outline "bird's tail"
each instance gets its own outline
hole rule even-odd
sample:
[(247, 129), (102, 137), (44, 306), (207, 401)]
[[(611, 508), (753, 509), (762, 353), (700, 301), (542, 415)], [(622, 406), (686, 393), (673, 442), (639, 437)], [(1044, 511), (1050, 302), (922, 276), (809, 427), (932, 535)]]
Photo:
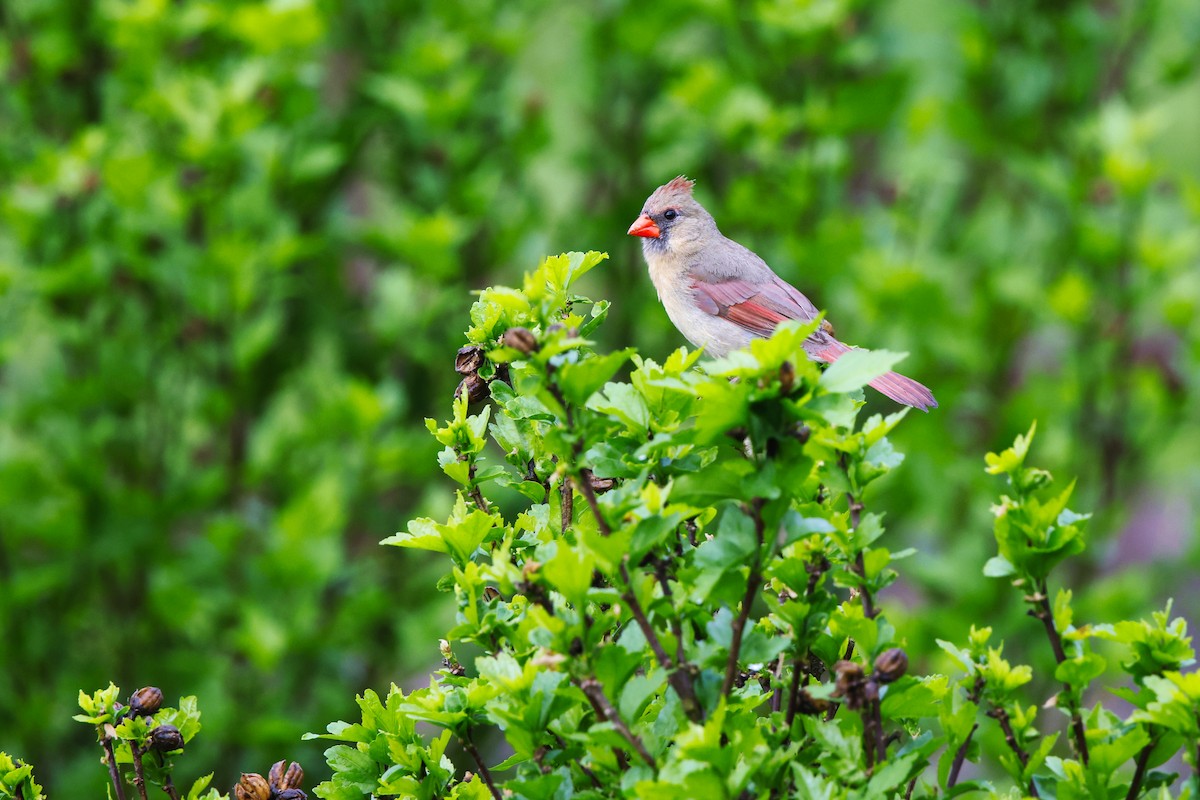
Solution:
[[(931, 391), (920, 383), (896, 372), (889, 372), (869, 382), (869, 385), (895, 402), (925, 411), (939, 407)], [(853, 349), (838, 340), (822, 343), (822, 349), (816, 352), (810, 351), (811, 357), (829, 364), (834, 363), (840, 356)]]
[(901, 404), (913, 407), (923, 411), (939, 406), (929, 389), (920, 383), (896, 372), (888, 372), (868, 384), (889, 398)]

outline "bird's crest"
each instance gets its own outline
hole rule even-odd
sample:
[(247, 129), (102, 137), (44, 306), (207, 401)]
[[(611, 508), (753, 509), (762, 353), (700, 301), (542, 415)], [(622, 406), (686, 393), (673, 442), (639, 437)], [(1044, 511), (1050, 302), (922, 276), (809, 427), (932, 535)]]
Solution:
[(680, 175), (658, 188), (651, 196), (648, 201), (648, 206), (654, 206), (679, 202), (684, 198), (691, 199), (694, 182), (685, 176)]
[(683, 175), (679, 175), (663, 186), (662, 188), (669, 192), (677, 192), (691, 195), (695, 182)]

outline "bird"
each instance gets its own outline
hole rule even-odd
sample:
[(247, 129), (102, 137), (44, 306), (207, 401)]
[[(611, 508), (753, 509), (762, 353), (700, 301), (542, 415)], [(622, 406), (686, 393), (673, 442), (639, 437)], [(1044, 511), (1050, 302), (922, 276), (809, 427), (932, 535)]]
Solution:
[[(642, 238), (642, 248), (652, 282), (671, 322), (695, 346), (718, 358), (747, 345), (755, 338), (768, 338), (779, 323), (789, 320), (809, 322), (819, 317), (819, 310), (804, 294), (778, 276), (760, 256), (721, 233), (713, 217), (693, 196), (694, 181), (681, 175), (657, 188), (646, 201), (639, 216), (629, 228), (627, 234)], [(916, 381), (895, 372), (888, 372), (868, 384), (897, 403), (927, 411), (938, 405), (930, 389)], [(810, 360), (832, 364), (854, 348), (836, 339), (832, 325), (825, 321), (805, 339), (802, 346)]]

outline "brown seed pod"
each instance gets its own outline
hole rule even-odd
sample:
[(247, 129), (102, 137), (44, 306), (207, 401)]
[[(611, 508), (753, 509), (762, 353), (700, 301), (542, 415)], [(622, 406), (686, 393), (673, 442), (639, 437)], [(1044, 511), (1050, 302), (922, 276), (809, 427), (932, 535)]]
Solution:
[(257, 773), (243, 773), (233, 792), (235, 800), (270, 800), (272, 791), (267, 779)]
[(149, 686), (138, 690), (129, 698), (129, 707), (131, 716), (135, 717), (142, 716), (150, 716), (159, 710), (163, 701), (163, 693), (157, 687)]
[(185, 743), (181, 733), (174, 725), (159, 725), (150, 731), (149, 738), (149, 745), (151, 749), (164, 753), (183, 749)]
[(502, 342), (505, 346), (516, 350), (527, 355), (538, 349), (538, 343), (536, 338), (532, 332), (528, 329), (523, 327), (516, 327), (507, 329), (502, 338)]
[(466, 376), (460, 383), (455, 392), (455, 398), (457, 399), (465, 394), (469, 403), (475, 403), (483, 400), (491, 396), (487, 382), (476, 374), (473, 373)]
[(484, 361), (483, 348), (473, 345), (468, 345), (459, 349), (456, 355), (454, 367), (456, 372), (463, 375), (467, 375), (475, 373), (482, 365)]
[(892, 648), (885, 651), (878, 656), (873, 665), (874, 671), (873, 675), (880, 683), (884, 684), (892, 682), (903, 676), (906, 672), (908, 667), (908, 659), (906, 653), (901, 648)]

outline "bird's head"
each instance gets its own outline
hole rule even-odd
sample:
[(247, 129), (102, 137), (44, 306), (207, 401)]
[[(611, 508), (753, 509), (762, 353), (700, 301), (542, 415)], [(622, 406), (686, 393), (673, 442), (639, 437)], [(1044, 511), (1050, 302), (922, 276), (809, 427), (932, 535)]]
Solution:
[(628, 234), (644, 238), (643, 247), (648, 252), (661, 252), (675, 250), (690, 243), (699, 241), (711, 229), (716, 229), (711, 216), (692, 196), (694, 182), (683, 176), (678, 176), (654, 191), (645, 202), (641, 214), (628, 230)]

